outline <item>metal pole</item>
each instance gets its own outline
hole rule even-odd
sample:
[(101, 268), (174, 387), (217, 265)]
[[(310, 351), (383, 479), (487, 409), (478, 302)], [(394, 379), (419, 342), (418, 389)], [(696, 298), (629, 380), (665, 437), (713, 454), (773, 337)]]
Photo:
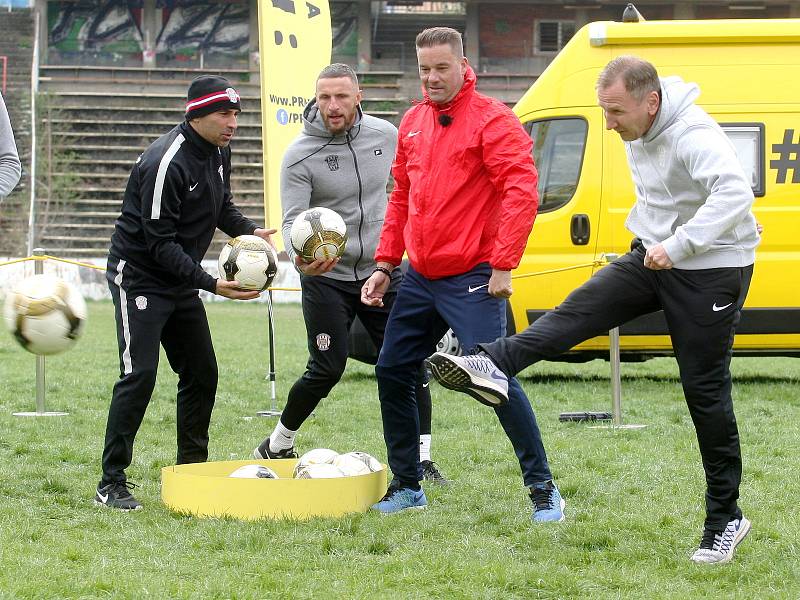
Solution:
[(610, 349), (611, 377), (612, 401), (612, 422), (614, 426), (622, 426), (621, 395), (620, 349), (619, 327), (615, 327), (609, 331)]
[[(596, 426), (596, 428), (627, 429), (637, 429), (646, 427), (646, 425), (624, 425), (622, 416), (621, 399), (620, 338), (619, 326), (609, 330), (609, 356), (611, 372), (612, 418), (612, 424), (609, 426)], [(605, 253), (605, 258), (608, 263), (615, 261), (619, 256), (614, 253)]]
[(276, 394), (275, 351), (274, 348), (274, 322), (272, 296), (272, 290), (267, 290), (268, 319), (268, 332), (269, 336), (268, 340), (269, 354), (269, 370), (267, 378), (270, 382), (271, 392), (271, 402), (269, 410), (257, 411), (257, 416), (270, 417), (279, 417), (282, 413), (277, 409)]
[[(64, 416), (69, 413), (64, 412), (47, 412), (45, 400), (46, 385), (46, 379), (45, 356), (41, 355), (36, 355), (36, 412), (25, 412), (13, 413), (14, 416)], [(44, 263), (45, 250), (41, 248), (35, 248), (32, 255), (38, 259), (34, 261), (34, 273), (37, 275), (44, 273), (43, 263)]]
[[(39, 57), (39, 42), (40, 14), (38, 10), (35, 10), (35, 31), (32, 61), (31, 84), (31, 119), (30, 130), (31, 148), (30, 171), (29, 175), (30, 181), (30, 203), (28, 227), (27, 252), (30, 257), (35, 241), (35, 214), (36, 182), (36, 160), (37, 154), (36, 131), (36, 99), (38, 91), (38, 83), (39, 71), (38, 67)], [(41, 262), (37, 261), (37, 268)]]
[[(37, 413), (41, 414), (45, 412), (45, 355), (36, 355), (36, 409)], [(43, 274), (43, 260), (39, 259), (45, 255), (44, 249), (37, 247), (34, 251), (34, 256), (38, 258), (34, 262), (34, 273), (37, 275)]]

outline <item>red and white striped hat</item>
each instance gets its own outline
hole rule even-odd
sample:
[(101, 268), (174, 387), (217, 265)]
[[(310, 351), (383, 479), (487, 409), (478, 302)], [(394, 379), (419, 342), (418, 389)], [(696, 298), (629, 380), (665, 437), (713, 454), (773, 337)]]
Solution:
[(237, 91), (233, 88), (228, 80), (223, 77), (211, 75), (202, 75), (193, 80), (188, 89), (185, 117), (187, 121), (207, 115), (214, 112), (233, 108), (241, 111), (241, 100)]

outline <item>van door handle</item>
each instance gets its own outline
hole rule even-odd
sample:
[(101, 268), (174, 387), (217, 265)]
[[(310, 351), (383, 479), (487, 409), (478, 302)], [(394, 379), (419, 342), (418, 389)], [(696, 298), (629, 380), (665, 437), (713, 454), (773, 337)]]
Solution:
[(570, 230), (571, 238), (573, 245), (586, 245), (589, 243), (590, 235), (590, 225), (589, 216), (586, 214), (576, 214), (572, 216)]

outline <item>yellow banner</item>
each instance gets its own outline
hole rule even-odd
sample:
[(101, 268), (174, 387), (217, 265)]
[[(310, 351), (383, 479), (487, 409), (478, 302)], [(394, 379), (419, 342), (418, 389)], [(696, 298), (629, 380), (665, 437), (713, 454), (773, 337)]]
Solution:
[[(282, 217), (279, 189), (281, 162), (286, 148), (301, 130), (301, 116), (306, 103), (314, 96), (316, 76), (330, 61), (332, 45), (331, 21), (328, 0), (258, 0), (261, 93), (265, 218), (268, 227), (280, 228)], [(278, 245), (281, 238), (280, 231), (275, 240)]]

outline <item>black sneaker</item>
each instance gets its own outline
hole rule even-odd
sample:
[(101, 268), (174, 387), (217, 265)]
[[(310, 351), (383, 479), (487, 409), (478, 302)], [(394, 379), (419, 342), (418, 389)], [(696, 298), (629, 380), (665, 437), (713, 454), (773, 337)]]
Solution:
[(128, 490), (138, 486), (128, 481), (121, 481), (108, 484), (102, 487), (98, 486), (94, 500), (95, 504), (111, 507), (126, 511), (137, 510), (143, 507)]
[(270, 439), (268, 436), (253, 452), (254, 458), (263, 460), (272, 459), (284, 459), (299, 458), (293, 447), (276, 452), (272, 452), (269, 447)]
[(420, 466), (422, 467), (423, 475), (423, 480), (432, 482), (432, 483), (440, 485), (446, 485), (451, 483), (451, 481), (445, 478), (439, 470), (437, 464), (430, 460), (425, 460), (420, 462)]

